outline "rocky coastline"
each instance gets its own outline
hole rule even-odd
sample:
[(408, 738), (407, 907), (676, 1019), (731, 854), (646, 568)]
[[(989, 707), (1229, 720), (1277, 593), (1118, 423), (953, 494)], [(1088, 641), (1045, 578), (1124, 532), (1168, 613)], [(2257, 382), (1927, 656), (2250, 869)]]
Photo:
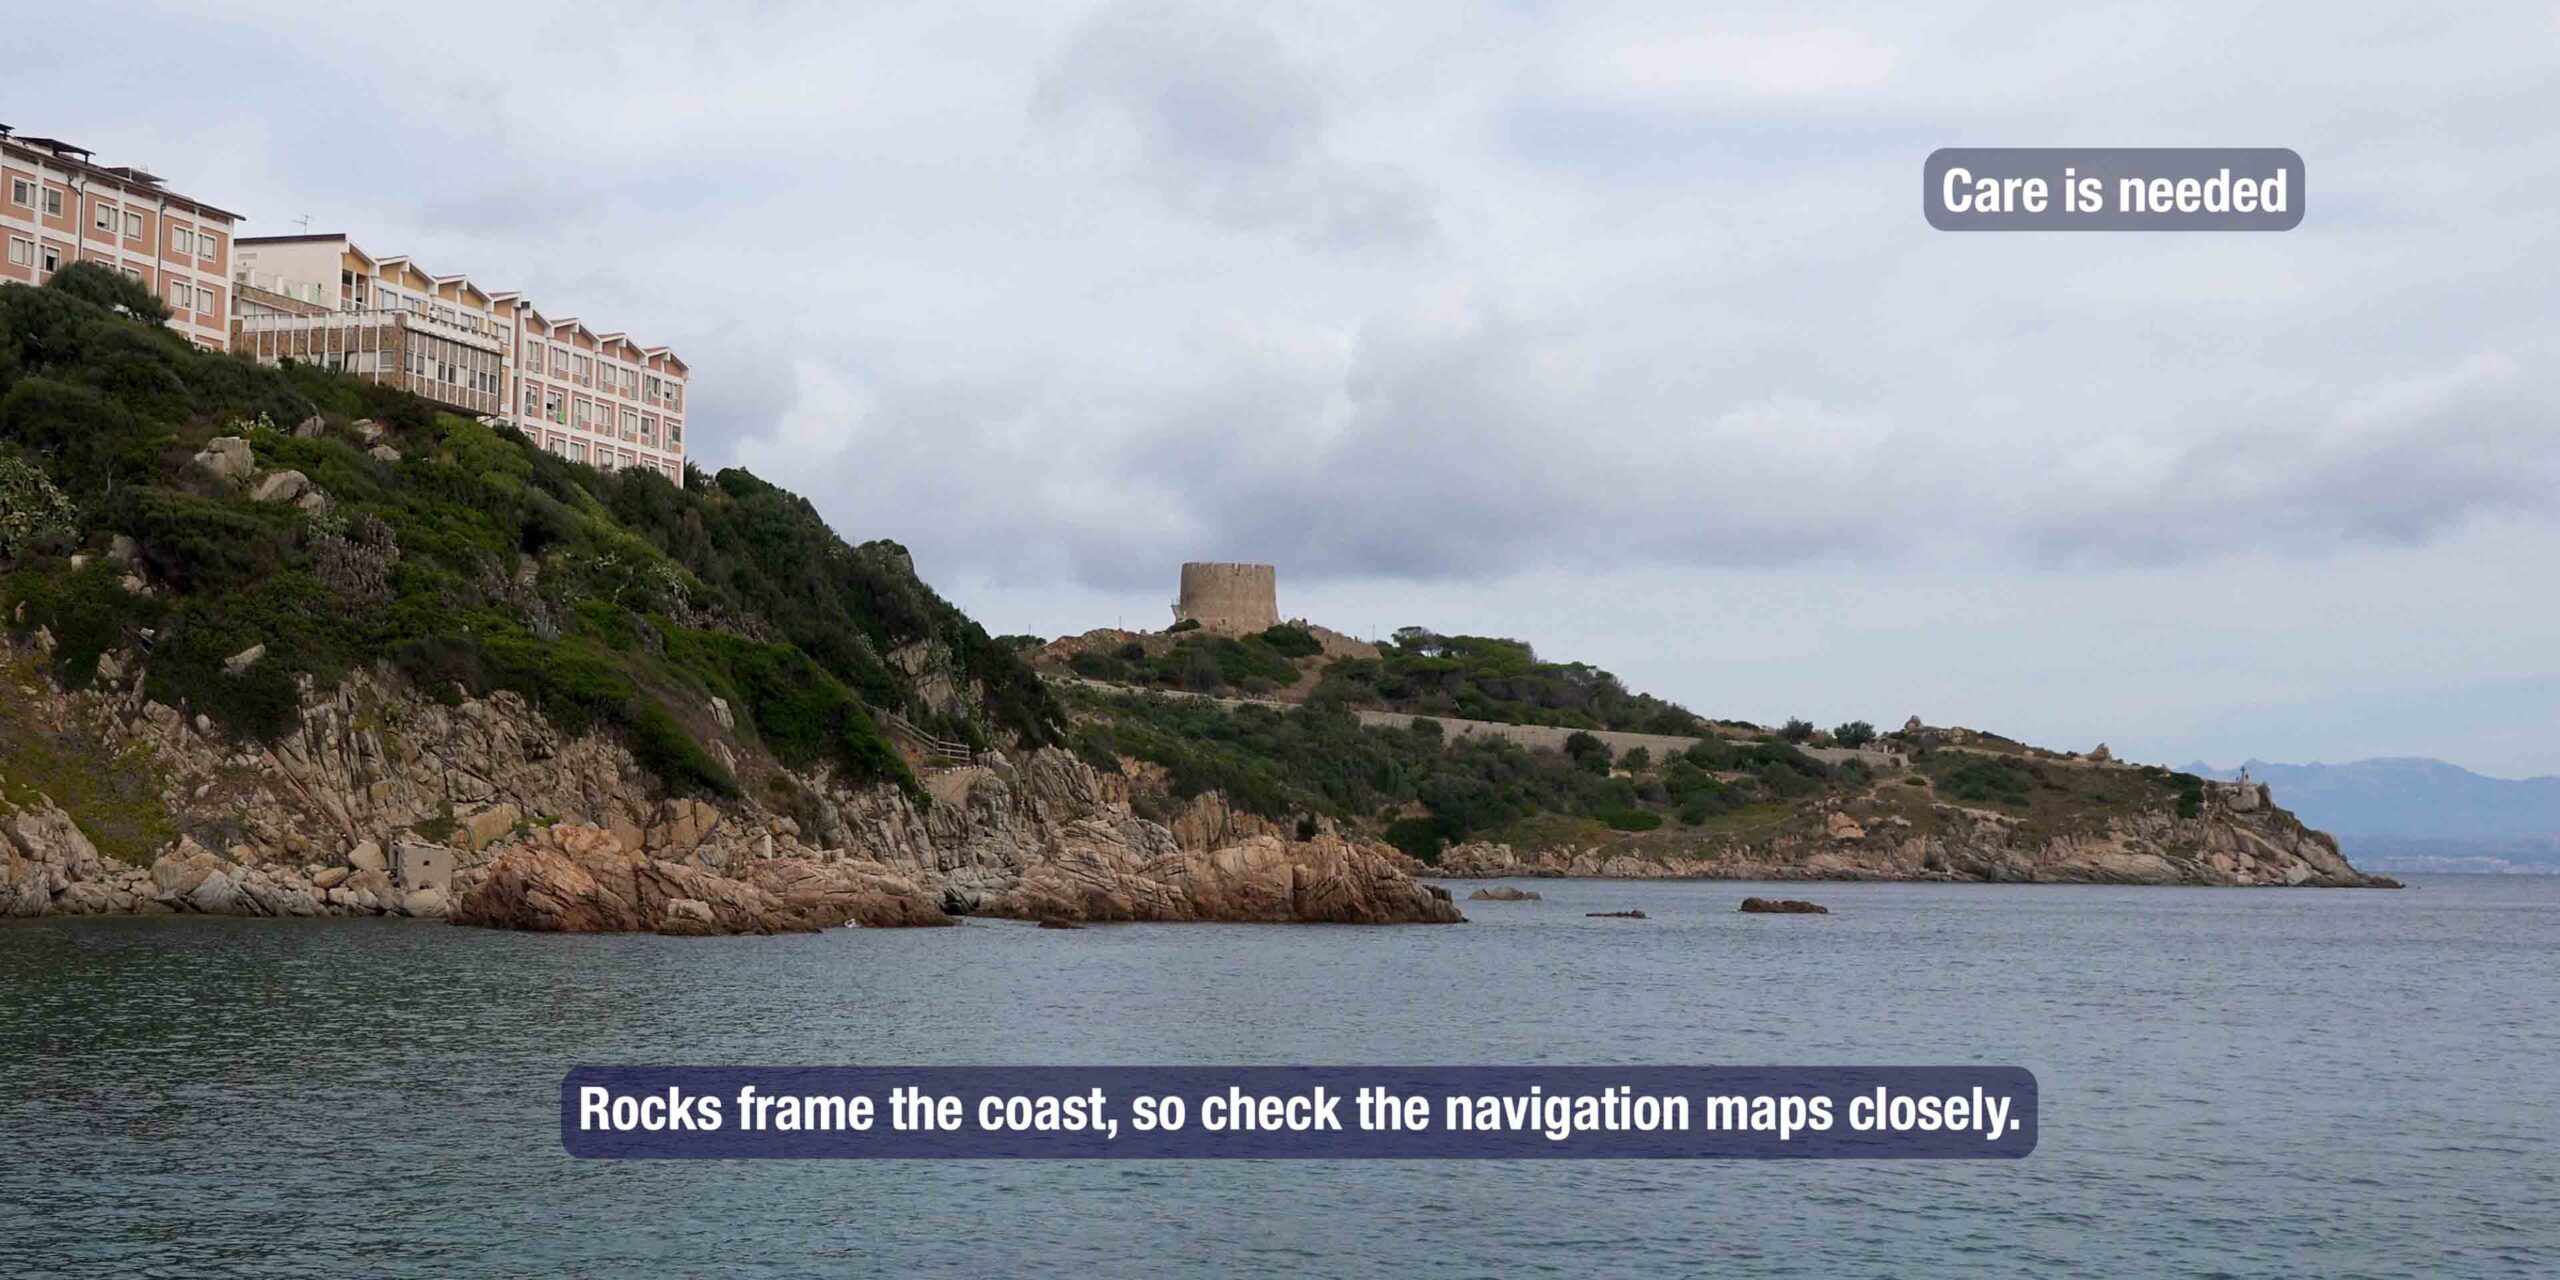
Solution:
[(0, 817), (0, 916), (199, 913), (256, 916), (412, 916), (527, 930), (769, 934), (844, 925), (935, 926), (969, 914), (1027, 920), (1453, 923), (1464, 920), (1446, 891), (1412, 878), (1392, 848), (1323, 831), (1303, 839), (1206, 796), (1157, 823), (1132, 811), (1128, 781), (1052, 748), (926, 774), (924, 798), (890, 785), (841, 786), (827, 770), (790, 774), (787, 807), (746, 798), (664, 797), (626, 749), (602, 734), (566, 735), (515, 694), (427, 696), (384, 672), (354, 672), (330, 691), (306, 689), (299, 725), (273, 745), (242, 744), (141, 695), (121, 663), (105, 663), (99, 687), (74, 693), (19, 681), (41, 731), (150, 776), (175, 837), (143, 859), (102, 854), (64, 805), (19, 783)]
[(141, 857), (100, 852), (63, 804), (0, 775), (0, 916), (197, 913), (257, 916), (408, 916), (511, 929), (716, 934), (945, 925), (970, 915), (1033, 921), (1461, 922), (1463, 915), (1440, 879), (1546, 877), (2368, 887), (2397, 883), (2356, 871), (2326, 835), (2303, 827), (2257, 784), (2212, 784), (2194, 815), (2147, 811), (2113, 815), (2101, 829), (2053, 836), (1994, 811), (1942, 805), (1926, 833), (1897, 817), (1839, 809), (1812, 835), (1782, 835), (1751, 845), (1695, 851), (1636, 841), (1531, 849), (1481, 842), (1453, 846), (1432, 866), (1325, 824), (1303, 831), (1234, 809), (1215, 791), (1169, 808), (1145, 768), (1103, 771), (1054, 748), (924, 773), (924, 798), (887, 784), (844, 786), (825, 770), (788, 774), (787, 802), (664, 796), (627, 750), (605, 735), (567, 735), (514, 694), (429, 696), (383, 671), (353, 673), (329, 691), (306, 688), (298, 726), (274, 744), (241, 743), (140, 694), (132, 660), (108, 658), (96, 687), (72, 693), (21, 678), (16, 689), (41, 731), (148, 776), (173, 837)]
[(1435, 879), (1554, 878), (1815, 881), (1851, 880), (2258, 887), (2399, 888), (2397, 879), (2360, 872), (2341, 855), (2334, 839), (2277, 807), (2264, 783), (2211, 783), (2192, 817), (2163, 808), (2112, 815), (2094, 829), (2064, 834), (2047, 833), (1996, 811), (1941, 805), (1931, 813), (1940, 828), (1920, 833), (1903, 819), (1835, 810), (1814, 836), (1778, 836), (1754, 845), (1691, 851), (1660, 841), (1636, 840), (1524, 850), (1493, 841), (1456, 844), (1421, 872)]

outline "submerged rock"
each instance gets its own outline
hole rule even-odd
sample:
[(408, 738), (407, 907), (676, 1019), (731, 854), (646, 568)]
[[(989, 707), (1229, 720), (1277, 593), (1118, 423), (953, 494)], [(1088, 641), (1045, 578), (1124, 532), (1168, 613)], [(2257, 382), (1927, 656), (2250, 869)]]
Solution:
[(1770, 899), (1753, 896), (1744, 898), (1737, 910), (1744, 913), (1777, 914), (1828, 914), (1828, 908), (1809, 901), (1786, 899)]
[(1528, 891), (1509, 886), (1497, 886), (1477, 889), (1469, 895), (1469, 900), (1504, 901), (1542, 901), (1541, 895), (1534, 891)]
[(1622, 911), (1585, 913), (1588, 918), (1614, 918), (1645, 919), (1650, 918), (1640, 909), (1631, 909)]

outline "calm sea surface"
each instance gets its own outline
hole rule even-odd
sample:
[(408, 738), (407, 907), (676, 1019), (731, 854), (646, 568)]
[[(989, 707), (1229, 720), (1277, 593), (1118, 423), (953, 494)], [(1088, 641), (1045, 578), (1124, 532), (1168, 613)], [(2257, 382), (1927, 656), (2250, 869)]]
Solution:
[[(951, 930), (712, 940), (511, 935), (400, 921), (51, 920), (0, 926), (0, 1276), (1338, 1275), (1343, 1276), (2559, 1276), (2560, 878), (2432, 877), (2403, 892), (1531, 882), (1544, 903), (1466, 903), (1474, 924), (1441, 928), (1138, 926), (1060, 932), (986, 921)], [(555, 1091), (572, 1063), (802, 1064), (993, 1063), (1998, 1063), (2030, 1066), (2042, 1081), (2041, 1144), (2026, 1161), (1988, 1163), (576, 1162), (558, 1147)], [(1829, 917), (1741, 917), (1741, 896), (1776, 891), (1829, 903)], [(1585, 919), (1583, 912), (1631, 907), (1649, 921)]]

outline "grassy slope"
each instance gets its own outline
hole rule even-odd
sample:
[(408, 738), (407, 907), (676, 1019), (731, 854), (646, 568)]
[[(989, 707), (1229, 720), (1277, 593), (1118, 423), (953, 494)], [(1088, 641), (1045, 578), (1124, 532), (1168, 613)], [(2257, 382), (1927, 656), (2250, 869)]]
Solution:
[[(851, 777), (914, 783), (875, 723), (874, 708), (896, 709), (941, 734), (985, 743), (1054, 741), (1059, 711), (1029, 670), (915, 578), (895, 544), (845, 545), (804, 501), (735, 469), (677, 485), (652, 472), (605, 473), (540, 452), (519, 436), (441, 412), (418, 398), (307, 368), (267, 369), (195, 350), (157, 324), (157, 301), (113, 275), (78, 267), (41, 289), (0, 286), (0, 455), (36, 465), (77, 508), (69, 527), (34, 532), (0, 568), (0, 609), (21, 633), (44, 627), (56, 638), (51, 677), (70, 688), (92, 681), (100, 653), (148, 644), (147, 693), (253, 739), (289, 729), (299, 674), (329, 682), (359, 664), (390, 661), (430, 690), (518, 690), (566, 728), (618, 731), (669, 790), (733, 793), (742, 783), (703, 749), (708, 696), (724, 697), (738, 713), (741, 741), (791, 765), (832, 764)], [(260, 471), (300, 470), (331, 497), (326, 512), (256, 502), (189, 461), (210, 437), (247, 436)], [(922, 641), (972, 703), (937, 714), (888, 654)], [(148, 594), (127, 591), (124, 569), (99, 556), (117, 534), (137, 540)], [(398, 461), (376, 460), (348, 425), (360, 416), (384, 425)], [(242, 675), (225, 672), (222, 659), (262, 643), (267, 657)], [(328, 424), (316, 439), (276, 429), (317, 414)], [(84, 549), (92, 563), (76, 572), (65, 555)]]

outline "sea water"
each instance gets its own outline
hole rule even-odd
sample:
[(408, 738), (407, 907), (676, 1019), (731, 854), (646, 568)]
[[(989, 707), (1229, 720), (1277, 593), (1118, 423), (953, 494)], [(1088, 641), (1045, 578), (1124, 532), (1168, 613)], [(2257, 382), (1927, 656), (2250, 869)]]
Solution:
[[(956, 929), (725, 939), (532, 936), (405, 921), (75, 920), (0, 924), (0, 1275), (377, 1276), (1972, 1276), (1992, 1275), (2555, 1276), (2560, 1255), (2560, 878), (2426, 877), (2400, 892), (1925, 885), (1523, 881), (1543, 902), (1463, 902), (1473, 922), (1448, 927), (1128, 926), (1059, 931), (981, 920)], [(2040, 1147), (2024, 1161), (1983, 1163), (1655, 1162), (581, 1162), (560, 1150), (559, 1079), (572, 1064), (1046, 1063), (2016, 1064), (2040, 1076)], [(1737, 915), (1750, 893), (1817, 898), (1828, 916)]]

